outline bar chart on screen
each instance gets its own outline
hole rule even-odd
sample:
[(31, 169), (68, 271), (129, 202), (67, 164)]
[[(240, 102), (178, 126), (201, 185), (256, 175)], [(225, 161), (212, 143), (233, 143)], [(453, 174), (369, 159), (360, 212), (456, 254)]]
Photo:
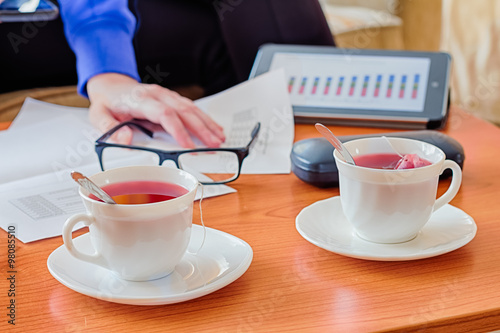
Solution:
[[(396, 98), (396, 102), (408, 102), (408, 100), (418, 100), (420, 94), (426, 93), (419, 86), (420, 74), (408, 75), (406, 74), (397, 76), (393, 74), (385, 76), (379, 74), (377, 75), (352, 75), (347, 78), (349, 85), (345, 86), (346, 76), (340, 76), (326, 75), (322, 77), (318, 76), (313, 78), (305, 77), (298, 78), (294, 76), (290, 76), (288, 80), (288, 90), (292, 97), (296, 99), (301, 97), (310, 101), (315, 99), (319, 102), (327, 99), (332, 100), (336, 97), (344, 98), (344, 102), (349, 100), (344, 97), (350, 97), (352, 102), (360, 103), (363, 101), (358, 98), (365, 98), (367, 102), (373, 102), (373, 98), (386, 99)], [(335, 92), (330, 89), (332, 85), (336, 87)], [(413, 82), (409, 82), (409, 78), (413, 78)], [(300, 81), (300, 85), (295, 83)], [(385, 90), (385, 94), (380, 93)], [(362, 80), (358, 79), (362, 77)]]
[[(335, 55), (324, 55), (324, 61), (321, 59), (322, 55), (315, 55), (314, 60), (310, 60), (308, 55), (300, 54), (296, 55), (276, 54), (272, 64), (285, 68), (288, 92), (293, 106), (306, 106), (393, 110), (422, 111), (424, 106), (430, 62), (423, 58), (414, 58), (410, 60), (406, 58), (388, 58), (382, 59), (369, 56), (359, 57), (346, 61)], [(300, 63), (296, 59), (300, 57)]]

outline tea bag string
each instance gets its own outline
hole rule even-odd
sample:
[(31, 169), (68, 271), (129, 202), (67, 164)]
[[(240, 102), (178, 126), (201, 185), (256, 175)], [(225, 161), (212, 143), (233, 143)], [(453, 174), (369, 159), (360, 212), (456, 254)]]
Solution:
[(203, 184), (199, 183), (198, 184), (201, 189), (201, 196), (199, 201), (200, 221), (203, 228), (203, 238), (201, 243), (199, 247), (196, 252), (191, 252), (187, 251), (189, 254), (194, 255), (196, 256), (201, 250), (203, 248), (206, 238), (206, 233), (207, 235), (206, 228), (206, 227), (203, 220), (202, 205), (202, 203), (204, 195), (204, 188)]

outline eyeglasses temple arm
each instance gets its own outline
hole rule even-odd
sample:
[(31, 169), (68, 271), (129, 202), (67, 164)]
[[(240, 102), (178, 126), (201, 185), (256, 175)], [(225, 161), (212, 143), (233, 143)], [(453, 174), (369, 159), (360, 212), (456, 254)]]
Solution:
[(261, 124), (262, 123), (258, 122), (253, 129), (251, 135), (251, 139), (246, 148), (249, 149), (251, 145), (252, 145), (256, 138), (259, 132), (260, 132)]
[(99, 141), (103, 141), (113, 135), (116, 131), (122, 127), (127, 126), (133, 126), (135, 127), (145, 134), (152, 138), (153, 136), (153, 132), (141, 125), (131, 121), (127, 121), (122, 123), (121, 123), (109, 130), (108, 132), (104, 133), (101, 137), (96, 140)]

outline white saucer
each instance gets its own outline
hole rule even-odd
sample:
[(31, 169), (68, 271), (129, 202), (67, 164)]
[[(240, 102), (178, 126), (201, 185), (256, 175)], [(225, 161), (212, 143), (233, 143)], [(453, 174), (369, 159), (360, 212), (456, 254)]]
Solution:
[(477, 231), (477, 227), (473, 219), (461, 210), (450, 205), (446, 205), (435, 212), (416, 238), (407, 242), (395, 244), (382, 244), (370, 242), (358, 237), (343, 213), (339, 195), (325, 200), (319, 201), (303, 209), (296, 217), (296, 229), (305, 239), (317, 246), (332, 252), (350, 257), (369, 260), (390, 261), (412, 260), (426, 258), (443, 254), (462, 247), (473, 239)]
[[(253, 257), (253, 251), (247, 243), (236, 237), (218, 230), (208, 228), (205, 243), (196, 255), (186, 254), (173, 272), (164, 278), (143, 282), (132, 282), (117, 278), (111, 271), (96, 265), (79, 260), (70, 255), (63, 245), (56, 249), (49, 257), (47, 263), (50, 273), (61, 283), (74, 291), (103, 300), (119, 303), (138, 305), (153, 305), (177, 303), (200, 297), (206, 295), (224, 287), (236, 280), (248, 269)], [(203, 238), (203, 227), (193, 224), (191, 240), (187, 251), (192, 252), (198, 251)], [(87, 233), (74, 239), (75, 246), (83, 252), (92, 253), (89, 234)]]

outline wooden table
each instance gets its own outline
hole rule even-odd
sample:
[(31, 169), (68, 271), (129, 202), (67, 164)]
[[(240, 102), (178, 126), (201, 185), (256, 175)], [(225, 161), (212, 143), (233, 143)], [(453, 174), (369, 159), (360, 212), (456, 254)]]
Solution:
[[(21, 332), (201, 332), (250, 332), (295, 331), (328, 332), (407, 331), (431, 332), (435, 331), (458, 332), (491, 331), (500, 328), (500, 203), (498, 196), (500, 185), (500, 129), (453, 107), (445, 133), (458, 140), (464, 147), (466, 155), (462, 188), (451, 204), (463, 210), (475, 219), (478, 226), (477, 236), (467, 245), (450, 253), (423, 260), (396, 262), (365, 261), (341, 256), (316, 247), (301, 237), (295, 229), (295, 217), (305, 207), (319, 200), (339, 195), (338, 188), (320, 189), (304, 183), (294, 175), (244, 175), (231, 185), (239, 192), (203, 201), (204, 219), (208, 226), (230, 233), (248, 242), (253, 247), (254, 259), (248, 271), (236, 281), (222, 289), (206, 296), (179, 304), (158, 306), (136, 306), (111, 303), (84, 296), (63, 286), (49, 274), (46, 264), (48, 255), (63, 243), (60, 237), (24, 244), (17, 242), (16, 329)], [(13, 328), (7, 322), (6, 233), (1, 231), (2, 242), (1, 315), (0, 331)], [(329, 126), (338, 135), (386, 132), (392, 130)], [(312, 125), (296, 125), (296, 140), (319, 136)], [(439, 192), (443, 192), (449, 183), (445, 180), (440, 183)]]

